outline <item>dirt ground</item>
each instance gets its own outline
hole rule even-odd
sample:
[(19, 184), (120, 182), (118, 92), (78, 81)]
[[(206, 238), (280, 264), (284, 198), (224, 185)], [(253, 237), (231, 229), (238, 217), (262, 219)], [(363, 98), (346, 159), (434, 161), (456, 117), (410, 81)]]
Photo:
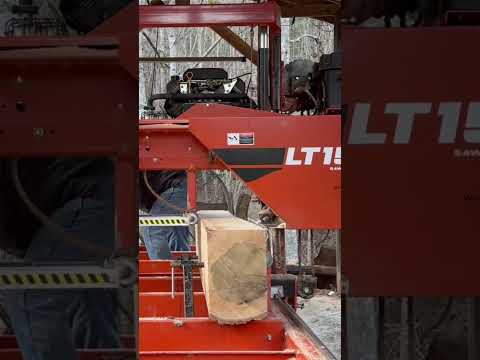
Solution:
[(329, 296), (326, 291), (319, 290), (312, 299), (306, 299), (298, 298), (299, 304), (304, 304), (303, 309), (299, 309), (298, 313), (301, 317), (325, 345), (335, 356), (339, 360), (341, 359), (341, 299), (335, 294)]
[[(329, 290), (317, 290), (315, 296), (309, 300), (298, 297), (298, 304), (304, 304), (303, 309), (299, 309), (298, 313), (301, 317), (325, 345), (335, 356), (339, 360), (341, 359), (341, 299), (335, 294), (329, 296)], [(297, 242), (295, 237), (295, 233), (291, 231), (286, 231), (286, 252), (287, 264), (298, 264), (297, 249)]]

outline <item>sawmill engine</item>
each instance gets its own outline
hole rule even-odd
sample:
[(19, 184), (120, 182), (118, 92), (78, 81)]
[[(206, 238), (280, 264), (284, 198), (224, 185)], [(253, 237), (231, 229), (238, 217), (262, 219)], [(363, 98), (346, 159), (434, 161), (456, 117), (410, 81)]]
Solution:
[(313, 82), (314, 62), (309, 60), (302, 59), (298, 59), (288, 63), (285, 67), (285, 82), (284, 86), (285, 90), (285, 110), (290, 113), (295, 112), (309, 112), (317, 108), (317, 100), (318, 96), (317, 85)]
[(202, 103), (219, 103), (227, 105), (249, 108), (256, 108), (255, 102), (247, 96), (248, 89), (241, 77), (229, 78), (228, 74), (224, 69), (218, 68), (196, 68), (185, 71), (182, 77), (174, 76), (167, 84), (166, 89), (166, 93), (152, 95), (149, 99), (147, 105), (144, 109), (148, 112), (155, 112), (154, 101), (165, 100), (163, 107), (167, 116), (176, 118), (195, 104)]
[(285, 103), (284, 110), (290, 113), (297, 112), (310, 114), (327, 114), (333, 111), (338, 111), (341, 107), (341, 53), (337, 51), (330, 54), (322, 55), (319, 62), (314, 63), (313, 61), (302, 59), (298, 59), (291, 62), (285, 66)]

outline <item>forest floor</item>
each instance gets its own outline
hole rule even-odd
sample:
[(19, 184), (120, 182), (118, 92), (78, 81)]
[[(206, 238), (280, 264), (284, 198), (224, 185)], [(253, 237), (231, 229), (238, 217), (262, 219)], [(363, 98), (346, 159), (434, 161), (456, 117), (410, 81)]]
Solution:
[(339, 360), (341, 359), (341, 302), (340, 297), (335, 294), (328, 295), (329, 291), (318, 290), (314, 297), (310, 299), (306, 299), (298, 298), (298, 303), (304, 305), (303, 309), (298, 310), (299, 315), (312, 330), (315, 334), (335, 356)]

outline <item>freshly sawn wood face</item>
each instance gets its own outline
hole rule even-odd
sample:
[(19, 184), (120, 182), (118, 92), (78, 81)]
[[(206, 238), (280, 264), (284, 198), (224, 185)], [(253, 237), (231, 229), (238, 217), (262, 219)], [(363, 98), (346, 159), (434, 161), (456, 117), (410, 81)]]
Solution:
[(268, 300), (266, 250), (267, 235), (265, 230), (261, 227), (244, 220), (235, 217), (226, 211), (200, 211), (197, 227), (197, 250), (199, 254), (199, 259), (205, 264), (201, 271), (201, 276), (210, 318), (225, 324), (240, 324), (265, 318), (268, 311)]

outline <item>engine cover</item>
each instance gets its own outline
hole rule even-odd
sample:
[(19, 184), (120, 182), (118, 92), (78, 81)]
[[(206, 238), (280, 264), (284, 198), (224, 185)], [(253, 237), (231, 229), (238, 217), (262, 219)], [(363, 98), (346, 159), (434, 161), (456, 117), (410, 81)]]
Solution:
[(245, 82), (240, 78), (229, 78), (228, 74), (224, 69), (218, 68), (196, 68), (186, 70), (181, 78), (177, 76), (172, 78), (166, 86), (168, 97), (164, 105), (164, 109), (169, 116), (175, 118), (182, 114), (195, 104), (200, 103), (217, 103), (248, 108), (256, 108), (255, 102), (248, 97)]

